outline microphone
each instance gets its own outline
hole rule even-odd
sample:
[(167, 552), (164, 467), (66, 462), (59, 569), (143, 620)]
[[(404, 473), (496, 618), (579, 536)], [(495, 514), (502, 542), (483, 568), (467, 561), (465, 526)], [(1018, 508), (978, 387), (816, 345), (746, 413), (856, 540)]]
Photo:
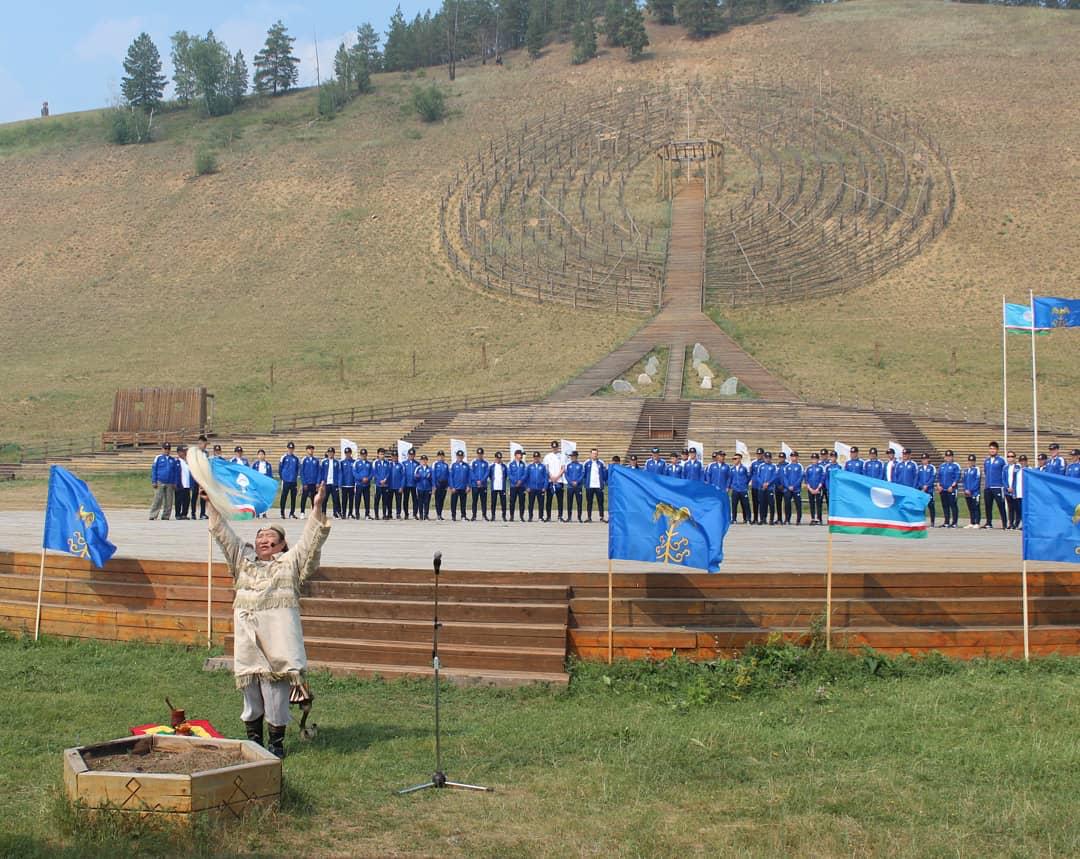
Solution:
[(438, 575), (441, 567), (442, 555), (440, 551), (434, 552), (433, 561), (434, 571), (436, 575)]

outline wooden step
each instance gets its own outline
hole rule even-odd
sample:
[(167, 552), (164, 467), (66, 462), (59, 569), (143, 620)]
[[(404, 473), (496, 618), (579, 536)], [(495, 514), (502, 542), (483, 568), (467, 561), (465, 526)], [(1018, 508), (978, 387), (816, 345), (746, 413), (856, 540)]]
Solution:
[[(567, 605), (546, 603), (511, 603), (440, 601), (440, 618), (449, 621), (464, 621), (536, 623), (566, 623)], [(301, 598), (301, 610), (304, 615), (336, 617), (430, 620), (432, 612), (431, 601), (409, 600), (348, 599), (342, 598), (324, 599)]]
[[(531, 671), (550, 673), (562, 670), (565, 660), (565, 646), (550, 648), (526, 647), (515, 646), (511, 648), (469, 644), (440, 643), (440, 659), (447, 667), (478, 669), (490, 671), (500, 670)], [(305, 635), (305, 647), (310, 658), (323, 661), (414, 666), (422, 667), (431, 663), (431, 642), (320, 638)]]
[[(565, 624), (538, 624), (462, 623), (441, 621), (440, 639), (448, 644), (475, 644), (512, 647), (565, 647), (566, 633)], [(368, 619), (305, 616), (302, 621), (305, 634), (322, 638), (354, 638), (372, 640), (395, 640), (415, 642), (430, 642), (432, 635), (432, 621), (367, 618)]]
[[(489, 602), (493, 603), (514, 602), (565, 604), (568, 589), (564, 586), (550, 585), (466, 583), (460, 584), (440, 583), (439, 591), (440, 601), (473, 602)], [(309, 581), (305, 587), (306, 595), (313, 598), (333, 598), (376, 599), (433, 600), (434, 586), (429, 582), (369, 581), (361, 582), (329, 581), (321, 580)]]

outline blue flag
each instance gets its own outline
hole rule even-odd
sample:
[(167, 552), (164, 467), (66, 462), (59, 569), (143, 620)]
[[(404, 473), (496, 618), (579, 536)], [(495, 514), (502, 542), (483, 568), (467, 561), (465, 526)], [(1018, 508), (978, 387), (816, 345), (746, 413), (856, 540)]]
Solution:
[(1074, 478), (1042, 472), (1036, 469), (1026, 468), (1023, 472), (1022, 534), (1023, 540), (1023, 559), (1080, 563), (1080, 482)]
[(274, 504), (278, 489), (278, 483), (274, 478), (266, 476), (249, 467), (220, 458), (209, 458), (213, 476), (227, 496), (234, 510), (234, 518), (253, 518), (262, 515)]
[[(1027, 304), (1010, 304), (1004, 304), (1004, 314), (1003, 323), (1004, 327), (1011, 332), (1025, 332), (1029, 334), (1032, 330), (1034, 317), (1031, 306)], [(1047, 333), (1045, 329), (1035, 328), (1035, 334)]]
[(925, 511), (931, 499), (929, 495), (915, 488), (868, 477), (852, 472), (837, 470), (832, 473), (829, 484), (829, 502), (828, 523), (830, 532), (909, 538), (925, 538), (927, 534)]
[(1071, 299), (1052, 297), (1034, 297), (1033, 301), (1034, 319), (1036, 328), (1054, 329), (1080, 326), (1080, 299)]
[(723, 557), (723, 541), (730, 524), (730, 505), (727, 495), (702, 482), (657, 475), (642, 470), (613, 466), (609, 473), (609, 558), (653, 562), (665, 562), (717, 572)]
[(95, 567), (100, 568), (116, 553), (116, 547), (108, 541), (108, 523), (101, 509), (86, 483), (68, 471), (53, 464), (50, 469), (43, 541), (43, 547), (67, 553), (91, 560)]

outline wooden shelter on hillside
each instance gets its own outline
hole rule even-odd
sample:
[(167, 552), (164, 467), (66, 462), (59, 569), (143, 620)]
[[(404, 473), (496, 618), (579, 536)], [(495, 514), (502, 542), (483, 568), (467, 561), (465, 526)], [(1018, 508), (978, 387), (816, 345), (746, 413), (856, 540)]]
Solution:
[(669, 200), (674, 196), (676, 169), (688, 180), (692, 177), (693, 165), (700, 165), (704, 179), (705, 199), (709, 199), (710, 191), (721, 186), (724, 174), (724, 148), (722, 142), (709, 138), (702, 139), (667, 142), (656, 151), (655, 185), (658, 195)]
[(213, 415), (213, 395), (204, 387), (180, 388), (154, 388), (121, 389), (116, 392), (110, 426), (102, 435), (104, 444), (125, 445), (136, 445), (188, 439), (212, 431)]

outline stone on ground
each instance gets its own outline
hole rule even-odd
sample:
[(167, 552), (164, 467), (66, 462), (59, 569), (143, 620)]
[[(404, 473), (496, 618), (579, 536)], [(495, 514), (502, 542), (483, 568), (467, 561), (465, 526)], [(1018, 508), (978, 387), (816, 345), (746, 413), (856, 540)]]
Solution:
[(642, 386), (652, 385), (653, 381), (652, 377), (646, 373), (641, 373), (637, 378), (637, 383)]
[(707, 390), (713, 388), (712, 377), (710, 376), (706, 376), (701, 379), (700, 388)]
[(735, 396), (737, 393), (738, 381), (737, 377), (728, 377), (721, 385), (719, 391), (722, 396)]
[(630, 383), (622, 379), (618, 379), (612, 382), (612, 387), (614, 391), (621, 393), (631, 393), (635, 390)]
[(708, 350), (700, 343), (695, 343), (692, 354), (695, 361), (707, 361), (710, 357)]

